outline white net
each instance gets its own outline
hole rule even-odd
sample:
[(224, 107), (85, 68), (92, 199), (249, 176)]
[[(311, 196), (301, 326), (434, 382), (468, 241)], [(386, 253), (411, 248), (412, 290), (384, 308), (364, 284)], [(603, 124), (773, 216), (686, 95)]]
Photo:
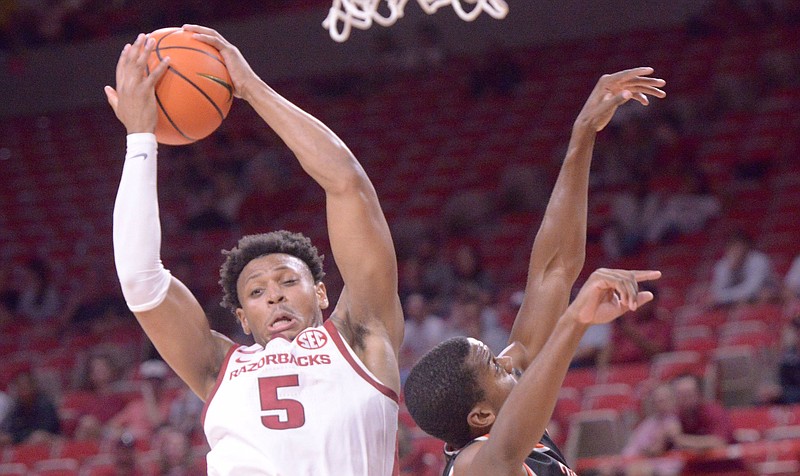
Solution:
[[(343, 42), (347, 40), (353, 27), (364, 30), (370, 28), (374, 22), (382, 26), (391, 26), (403, 15), (404, 9), (409, 0), (334, 0), (327, 16), (321, 25), (329, 31), (331, 38), (338, 42)], [(484, 11), (494, 19), (504, 19), (508, 12), (508, 6), (505, 0), (417, 0), (424, 12), (428, 14), (433, 14), (441, 8), (446, 6), (451, 5), (459, 17), (466, 21), (473, 21)]]

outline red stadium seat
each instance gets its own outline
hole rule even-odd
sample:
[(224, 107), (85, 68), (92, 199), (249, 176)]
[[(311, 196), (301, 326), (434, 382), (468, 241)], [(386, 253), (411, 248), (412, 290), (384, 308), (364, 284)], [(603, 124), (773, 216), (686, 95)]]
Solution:
[(705, 375), (706, 369), (706, 364), (699, 352), (693, 351), (674, 351), (659, 354), (654, 357), (651, 366), (651, 376), (657, 380), (664, 382), (668, 381), (683, 374), (690, 374), (700, 376)]
[(34, 464), (31, 476), (79, 476), (79, 464), (77, 460), (68, 458), (60, 458), (41, 461)]
[(103, 453), (90, 457), (85, 460), (80, 469), (82, 476), (115, 476), (117, 472), (113, 455), (107, 453)]
[(0, 466), (0, 476), (28, 476), (28, 468), (25, 464), (21, 463), (2, 463)]
[(622, 383), (627, 384), (634, 388), (647, 380), (650, 376), (650, 362), (642, 362), (640, 363), (618, 364), (613, 364), (603, 371), (598, 371), (598, 383), (604, 383), (609, 384)]
[(609, 409), (614, 409), (621, 413), (626, 412), (635, 412), (638, 406), (638, 402), (630, 385), (623, 383), (618, 383), (614, 384), (598, 384), (584, 388), (582, 403), (582, 410)]
[(60, 458), (69, 458), (74, 459), (81, 463), (88, 458), (96, 455), (100, 453), (101, 447), (100, 442), (93, 440), (65, 440), (55, 452), (56, 455)]
[(50, 443), (43, 443), (41, 444), (23, 444), (15, 445), (7, 449), (5, 459), (6, 462), (22, 463), (32, 467), (33, 463), (50, 458), (53, 448)]
[(569, 421), (572, 415), (580, 411), (582, 406), (580, 394), (575, 388), (569, 387), (562, 387), (559, 392), (559, 395), (553, 412), (552, 417), (565, 432), (568, 428)]
[(731, 425), (734, 430), (734, 435), (738, 441), (751, 441), (761, 439), (765, 431), (772, 426), (770, 415), (770, 407), (764, 406), (753, 406), (751, 407), (733, 407), (728, 409), (728, 413)]
[(568, 371), (564, 379), (562, 386), (575, 388), (579, 391), (581, 391), (586, 387), (595, 384), (597, 381), (597, 373), (595, 369), (591, 368), (580, 368), (576, 369), (572, 369)]

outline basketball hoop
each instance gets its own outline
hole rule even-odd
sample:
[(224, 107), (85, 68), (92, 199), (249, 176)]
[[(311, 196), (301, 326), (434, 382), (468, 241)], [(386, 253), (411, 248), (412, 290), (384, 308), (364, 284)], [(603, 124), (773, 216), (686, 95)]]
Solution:
[[(405, 6), (409, 0), (385, 0), (388, 10), (385, 15), (378, 11), (382, 0), (333, 0), (329, 13), (321, 25), (328, 30), (332, 39), (338, 42), (343, 42), (347, 40), (353, 27), (364, 30), (369, 29), (373, 22), (386, 27), (393, 25), (403, 14)], [(417, 0), (424, 12), (428, 14), (433, 14), (443, 7), (451, 5), (458, 16), (465, 21), (473, 21), (484, 11), (494, 19), (504, 19), (508, 12), (508, 6), (505, 0)], [(462, 2), (474, 5), (470, 8), (465, 8)]]

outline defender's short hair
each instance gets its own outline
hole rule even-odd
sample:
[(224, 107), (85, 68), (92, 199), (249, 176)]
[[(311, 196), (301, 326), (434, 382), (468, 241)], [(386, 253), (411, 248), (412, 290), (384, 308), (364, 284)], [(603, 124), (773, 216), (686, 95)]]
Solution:
[(226, 258), (220, 269), (220, 284), (223, 289), (223, 297), (221, 305), (232, 312), (241, 307), (236, 287), (239, 276), (246, 265), (254, 259), (274, 253), (282, 253), (291, 255), (303, 261), (308, 267), (316, 284), (321, 282), (325, 274), (323, 270), (323, 257), (312, 244), (310, 239), (299, 233), (295, 233), (283, 230), (266, 233), (243, 236), (234, 249), (221, 251)]
[(419, 427), (427, 433), (457, 448), (464, 446), (472, 440), (471, 432), (467, 420), (469, 413), (476, 404), (484, 398), (484, 393), (478, 383), (476, 371), (467, 364), (470, 347), (469, 340), (465, 337), (455, 337), (442, 342), (420, 359), (411, 370), (404, 386), (405, 401), (409, 412)]

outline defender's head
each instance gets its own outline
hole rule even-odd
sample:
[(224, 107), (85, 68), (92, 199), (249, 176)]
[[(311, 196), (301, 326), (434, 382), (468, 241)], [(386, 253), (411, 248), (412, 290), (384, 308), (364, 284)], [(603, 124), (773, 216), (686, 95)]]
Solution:
[(455, 337), (442, 342), (420, 359), (411, 370), (404, 387), (405, 402), (413, 420), (427, 433), (444, 441), (453, 447), (460, 448), (476, 437), (487, 433), (495, 421), (502, 406), (516, 383), (511, 366), (511, 359), (507, 357), (496, 357), (485, 344), (475, 339), (464, 337)]

